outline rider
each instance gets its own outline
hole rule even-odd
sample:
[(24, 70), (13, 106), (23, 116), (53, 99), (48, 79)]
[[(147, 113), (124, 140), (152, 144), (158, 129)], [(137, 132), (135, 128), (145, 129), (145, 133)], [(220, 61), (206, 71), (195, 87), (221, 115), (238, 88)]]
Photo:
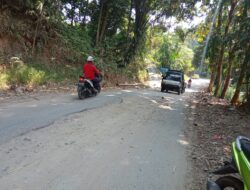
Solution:
[(188, 86), (190, 89), (192, 81), (191, 77), (188, 81)]
[(84, 77), (92, 81), (95, 88), (99, 85), (100, 79), (97, 77), (101, 74), (100, 72), (95, 66), (93, 60), (94, 62), (94, 60), (92, 56), (88, 56), (87, 61), (83, 66), (83, 69)]

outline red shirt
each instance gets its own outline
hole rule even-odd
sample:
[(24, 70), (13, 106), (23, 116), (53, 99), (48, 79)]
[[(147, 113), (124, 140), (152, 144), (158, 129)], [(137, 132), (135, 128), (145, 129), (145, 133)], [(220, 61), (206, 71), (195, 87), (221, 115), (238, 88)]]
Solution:
[(92, 62), (86, 62), (88, 63), (84, 64), (83, 69), (84, 75), (87, 79), (92, 80), (96, 77), (95, 76), (100, 74), (100, 71), (96, 69), (96, 68), (93, 64)]

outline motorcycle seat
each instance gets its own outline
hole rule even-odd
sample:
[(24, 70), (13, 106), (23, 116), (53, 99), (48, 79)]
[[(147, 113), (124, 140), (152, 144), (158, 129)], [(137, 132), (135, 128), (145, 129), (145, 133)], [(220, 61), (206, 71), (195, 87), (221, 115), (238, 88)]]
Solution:
[(245, 140), (241, 140), (241, 144), (242, 150), (246, 156), (249, 161), (250, 161), (250, 141)]

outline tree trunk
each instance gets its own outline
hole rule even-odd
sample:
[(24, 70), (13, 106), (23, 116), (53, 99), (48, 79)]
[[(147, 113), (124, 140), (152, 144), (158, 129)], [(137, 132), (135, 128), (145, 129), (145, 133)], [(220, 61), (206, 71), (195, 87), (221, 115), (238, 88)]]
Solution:
[(221, 86), (222, 78), (222, 68), (223, 64), (224, 50), (224, 45), (222, 45), (219, 55), (219, 57), (217, 67), (217, 77), (216, 75), (217, 82), (215, 91), (214, 96), (216, 96), (217, 97)]
[(133, 6), (133, 1), (135, 0), (131, 0), (130, 3), (130, 8), (128, 20), (129, 20), (127, 29), (126, 40), (126, 49), (123, 56), (123, 64), (126, 68), (126, 66), (128, 62), (128, 54), (130, 46), (129, 34), (131, 29), (132, 12)]
[(127, 41), (128, 41), (129, 34), (131, 25), (131, 20), (133, 5), (133, 0), (131, 0), (130, 5), (130, 9), (129, 16), (128, 21), (129, 19), (128, 25), (126, 37)]
[(232, 73), (233, 60), (234, 58), (235, 49), (234, 47), (229, 51), (228, 64), (228, 68), (226, 77), (224, 85), (221, 96), (222, 99), (224, 99), (229, 86), (230, 81)]
[(134, 0), (135, 8), (135, 22), (134, 35), (133, 40), (130, 45), (129, 48), (125, 57), (125, 61), (127, 64), (131, 62), (131, 61), (137, 53), (138, 51), (139, 46), (142, 45), (144, 35), (145, 35), (146, 28), (148, 21), (148, 14), (150, 10), (151, 1), (145, 0)]
[(239, 78), (237, 82), (237, 83), (236, 89), (234, 95), (231, 101), (231, 105), (232, 103), (233, 105), (237, 104), (238, 101), (239, 103), (239, 99), (241, 87), (244, 79), (247, 68), (248, 63), (249, 65), (250, 55), (250, 46), (249, 43), (247, 49), (246, 47), (245, 57), (243, 63), (241, 67), (241, 70)]
[(75, 13), (76, 6), (74, 1), (72, 0), (71, 3), (72, 8), (71, 9), (72, 12), (70, 13), (72, 13), (71, 18), (71, 26), (73, 26), (74, 25)]
[(32, 56), (34, 54), (36, 42), (38, 31), (40, 24), (40, 23), (42, 20), (43, 6), (42, 4), (42, 8), (39, 13), (39, 18), (37, 19), (37, 23), (34, 36), (33, 38), (32, 51), (31, 50)]
[(96, 38), (96, 47), (100, 46), (99, 45), (100, 32), (101, 28), (101, 24), (103, 11), (104, 4), (104, 0), (100, 0), (100, 4), (101, 6), (98, 22), (98, 24)]
[(246, 97), (246, 103), (249, 107), (250, 109), (250, 64), (247, 69), (247, 73), (245, 74), (247, 74), (246, 81), (247, 85), (246, 86), (247, 91), (246, 94), (247, 92)]
[(37, 25), (36, 26), (35, 33), (33, 38), (32, 49), (31, 54), (34, 55), (35, 48), (36, 42), (38, 31), (38, 30), (40, 23), (41, 18), (38, 18)]
[[(84, 9), (83, 18), (81, 25), (83, 28), (87, 25), (86, 24), (87, 10), (89, 5), (89, 0), (87, 0), (86, 3), (86, 5)], [(80, 11), (79, 10), (79, 12), (80, 12)]]
[(213, 67), (212, 70), (210, 80), (209, 86), (207, 90), (210, 94), (211, 93), (213, 89), (214, 81), (215, 83), (216, 73), (216, 66), (214, 65), (215, 66), (211, 66)]
[[(208, 92), (211, 93), (213, 89), (215, 82), (217, 74), (217, 69), (218, 61), (217, 57), (216, 58), (212, 58), (214, 59), (209, 62), (213, 63), (213, 62), (216, 64), (212, 65), (212, 70), (210, 82), (208, 89)], [(216, 30), (216, 33), (219, 34), (221, 33), (222, 16), (222, 7), (224, 5), (221, 5), (221, 7), (219, 9), (218, 18)], [(215, 52), (219, 51), (220, 52), (219, 48), (217, 47), (216, 46), (216, 50)], [(217, 56), (217, 53), (215, 53), (216, 55)]]
[(221, 96), (222, 99), (224, 99), (229, 86), (230, 81), (231, 77), (232, 69), (232, 61), (229, 62), (229, 66), (228, 69), (227, 74), (224, 85)]
[(99, 45), (102, 41), (104, 36), (104, 32), (105, 33), (108, 20), (108, 15), (109, 13), (107, 9), (105, 12), (105, 14), (102, 22), (104, 23), (101, 25), (101, 30), (99, 40)]
[(231, 6), (228, 14), (228, 18), (224, 33), (223, 38), (223, 44), (221, 46), (218, 62), (217, 69), (217, 83), (214, 95), (217, 97), (218, 97), (220, 86), (221, 88), (222, 76), (223, 61), (225, 46), (227, 45), (224, 42), (224, 41), (227, 36), (229, 29), (229, 27), (232, 21), (234, 10), (238, 2), (238, 0), (232, 0), (231, 2)]

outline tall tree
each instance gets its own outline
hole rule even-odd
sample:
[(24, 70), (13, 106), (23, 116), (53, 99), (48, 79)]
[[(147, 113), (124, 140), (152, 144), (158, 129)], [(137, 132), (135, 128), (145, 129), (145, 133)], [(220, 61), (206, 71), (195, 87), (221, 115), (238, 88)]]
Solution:
[(246, 75), (246, 70), (248, 67), (248, 65), (250, 61), (250, 44), (249, 42), (245, 51), (245, 57), (243, 63), (241, 67), (241, 69), (238, 81), (237, 82), (236, 89), (233, 97), (231, 101), (232, 104), (237, 104), (238, 101), (239, 103), (239, 98), (241, 90), (242, 85), (244, 80), (244, 78)]
[(244, 55), (244, 59), (242, 64), (241, 65), (239, 79), (238, 78), (236, 89), (233, 97), (231, 101), (232, 104), (236, 104), (239, 100), (239, 98), (244, 79), (245, 80), (247, 85), (247, 79), (249, 75), (249, 70), (248, 70), (250, 63), (250, 24), (249, 20), (248, 11), (250, 7), (250, 5), (249, 1), (245, 0), (243, 4), (242, 2), (242, 13), (239, 17), (239, 24), (240, 32), (239, 30), (240, 36), (239, 34), (240, 42), (240, 51), (242, 51), (243, 49)]
[(222, 22), (222, 2), (219, 8), (219, 11), (218, 15), (217, 24), (215, 28), (216, 32), (214, 33), (213, 34), (212, 39), (210, 42), (210, 50), (208, 51), (212, 52), (210, 54), (210, 60), (211, 74), (210, 81), (208, 89), (208, 92), (212, 92), (216, 77), (217, 70), (216, 68), (218, 64), (217, 52), (220, 51), (220, 45), (221, 41), (220, 38)]
[(222, 72), (223, 60), (226, 43), (226, 41), (225, 39), (227, 36), (229, 29), (229, 27), (231, 23), (233, 18), (233, 14), (236, 6), (238, 2), (238, 0), (231, 0), (230, 9), (228, 13), (228, 15), (225, 28), (224, 30), (224, 34), (222, 36), (222, 44), (220, 48), (219, 59), (218, 57), (217, 68), (217, 74), (216, 79), (217, 77), (217, 82), (215, 91), (214, 95), (217, 96), (219, 95), (219, 91), (221, 87), (222, 79)]

